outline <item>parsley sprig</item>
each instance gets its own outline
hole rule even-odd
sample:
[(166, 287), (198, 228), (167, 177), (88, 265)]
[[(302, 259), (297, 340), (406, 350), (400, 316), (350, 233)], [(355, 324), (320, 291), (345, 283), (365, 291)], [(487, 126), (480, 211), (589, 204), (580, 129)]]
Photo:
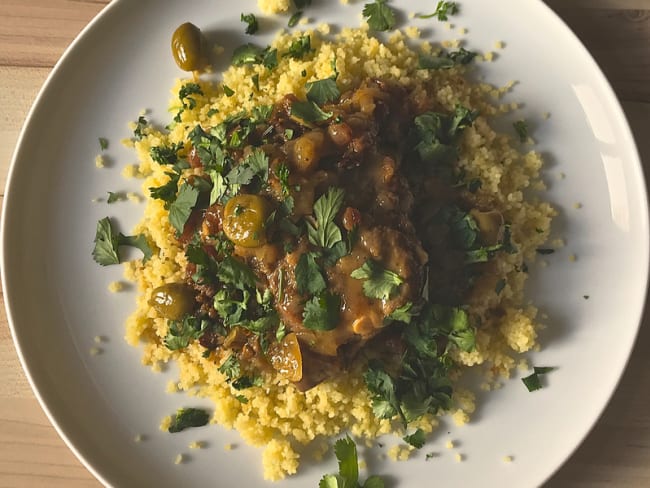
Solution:
[(384, 488), (384, 482), (380, 477), (375, 475), (368, 477), (363, 484), (359, 484), (359, 475), (358, 456), (356, 446), (353, 440), (347, 434), (346, 437), (335, 441), (334, 450), (338, 463), (339, 474), (334, 475), (330, 474), (323, 476), (319, 483), (319, 488)]
[(142, 251), (143, 255), (143, 262), (145, 262), (153, 256), (153, 252), (147, 241), (146, 237), (142, 234), (127, 236), (121, 233), (116, 232), (109, 217), (106, 217), (98, 221), (92, 254), (93, 259), (99, 264), (103, 266), (118, 264), (122, 262), (119, 250), (120, 246), (128, 246), (135, 247)]
[(362, 12), (367, 21), (370, 28), (375, 31), (387, 31), (393, 29), (396, 23), (394, 11), (387, 4), (387, 0), (376, 0), (372, 3), (365, 4)]

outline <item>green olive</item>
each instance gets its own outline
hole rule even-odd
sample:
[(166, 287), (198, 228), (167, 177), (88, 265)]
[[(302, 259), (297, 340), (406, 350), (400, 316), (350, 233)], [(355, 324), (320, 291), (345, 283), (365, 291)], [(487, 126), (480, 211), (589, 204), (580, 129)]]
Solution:
[(207, 65), (207, 50), (206, 41), (200, 29), (195, 25), (189, 22), (186, 22), (179, 26), (173, 34), (171, 43), (172, 53), (177, 64), (183, 71), (194, 71), (201, 70)]
[(168, 283), (154, 289), (149, 303), (162, 317), (172, 320), (180, 320), (187, 314), (192, 312), (196, 304), (193, 291), (189, 286), (181, 283)]
[(249, 248), (258, 247), (265, 243), (266, 239), (264, 226), (266, 221), (269, 216), (269, 204), (265, 198), (257, 195), (250, 195), (244, 194), (236, 196), (227, 201), (224, 211), (223, 231), (230, 240), (237, 245)]

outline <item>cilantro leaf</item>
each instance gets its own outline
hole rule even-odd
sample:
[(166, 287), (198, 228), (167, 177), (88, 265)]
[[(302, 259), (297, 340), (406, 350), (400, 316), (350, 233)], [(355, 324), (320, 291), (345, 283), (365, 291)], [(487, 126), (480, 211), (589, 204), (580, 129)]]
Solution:
[(167, 431), (171, 433), (176, 433), (191, 427), (200, 427), (206, 425), (209, 421), (210, 414), (206, 411), (202, 409), (192, 408), (182, 408), (177, 410), (174, 418)]
[(142, 234), (134, 235), (130, 236), (126, 236), (120, 233), (118, 236), (118, 246), (129, 246), (134, 247), (140, 250), (143, 254), (143, 263), (145, 263), (153, 256), (153, 252), (147, 241), (146, 237)]
[(96, 234), (94, 242), (95, 244), (92, 254), (93, 259), (99, 264), (103, 266), (111, 265), (120, 263), (119, 246), (129, 246), (136, 247), (143, 252), (143, 263), (152, 257), (153, 253), (144, 235), (140, 234), (136, 236), (126, 236), (120, 233), (116, 233), (109, 216), (99, 220), (97, 224)]
[(359, 474), (357, 449), (353, 440), (347, 434), (346, 437), (340, 439), (335, 442), (334, 449), (338, 462), (339, 473), (336, 475), (327, 474), (322, 477), (319, 483), (319, 488), (384, 488), (384, 482), (378, 475), (368, 477), (362, 486), (359, 482)]
[(234, 379), (238, 378), (241, 374), (240, 362), (234, 354), (231, 354), (222, 364), (217, 370), (222, 373), (229, 379)]
[(290, 111), (290, 116), (302, 123), (308, 125), (312, 123), (324, 122), (333, 116), (333, 112), (325, 112), (314, 102), (310, 100), (307, 101), (295, 101), (291, 104)]
[(346, 437), (336, 440), (334, 447), (334, 451), (338, 461), (339, 473), (344, 482), (343, 487), (356, 487), (358, 482), (358, 459), (356, 446), (354, 442), (347, 434)]
[(98, 139), (100, 147), (101, 150), (103, 151), (107, 149), (108, 147), (108, 141), (107, 139), (103, 137), (99, 137)]
[(526, 377), (522, 378), (522, 381), (525, 385), (529, 392), (532, 392), (540, 389), (543, 387), (541, 382), (540, 375), (543, 375), (555, 370), (555, 367), (534, 367), (532, 374)]
[(133, 132), (135, 140), (141, 140), (144, 136), (144, 129), (148, 126), (148, 122), (146, 118), (143, 116), (139, 116), (139, 117), (136, 123), (136, 126)]
[(244, 290), (255, 287), (256, 279), (255, 275), (251, 269), (246, 264), (231, 256), (227, 256), (219, 265), (217, 273), (218, 278), (223, 282), (231, 285), (240, 290)]
[(169, 220), (173, 227), (180, 233), (182, 233), (186, 222), (190, 215), (192, 210), (196, 204), (199, 194), (199, 190), (185, 182), (180, 187), (177, 197), (169, 206)]
[(313, 330), (325, 331), (334, 329), (338, 325), (340, 314), (340, 310), (341, 300), (339, 295), (324, 291), (310, 300), (306, 303), (303, 315), (303, 323), (306, 328)]
[(181, 321), (170, 320), (168, 326), (168, 332), (164, 340), (165, 346), (170, 350), (178, 350), (187, 347), (191, 341), (201, 337), (209, 325), (208, 321), (191, 316), (185, 316)]
[(289, 27), (293, 27), (298, 24), (299, 21), (303, 14), (303, 12), (301, 11), (296, 11), (290, 18), (287, 25)]
[(362, 12), (368, 23), (370, 29), (377, 31), (387, 31), (391, 29), (395, 26), (395, 17), (394, 12), (390, 7), (386, 5), (387, 1), (385, 0), (376, 0), (372, 3), (365, 4)]
[(109, 217), (106, 217), (98, 221), (97, 226), (95, 240), (94, 239), (95, 245), (92, 254), (94, 260), (99, 264), (103, 266), (115, 264), (119, 264), (118, 245), (118, 236), (114, 231)]
[(250, 184), (256, 175), (263, 183), (268, 182), (269, 172), (269, 159), (262, 149), (256, 149), (243, 161), (232, 169), (225, 177), (229, 184), (246, 185)]
[(295, 269), (295, 274), (297, 289), (299, 293), (303, 295), (307, 293), (315, 295), (326, 289), (326, 283), (321, 272), (320, 268), (316, 262), (314, 253), (303, 253), (300, 257)]
[(113, 192), (109, 191), (108, 194), (107, 203), (110, 204), (120, 201), (120, 200), (124, 200), (125, 196), (123, 192)]
[(422, 448), (425, 442), (425, 435), (424, 431), (419, 427), (413, 434), (407, 435), (403, 437), (403, 440), (409, 444), (417, 449)]
[(437, 5), (436, 9), (433, 13), (424, 15), (425, 14), (417, 14), (416, 16), (417, 18), (426, 19), (430, 18), (435, 17), (440, 21), (448, 21), (448, 15), (454, 15), (458, 13), (459, 9), (457, 2), (452, 2), (440, 0)]
[(402, 306), (394, 310), (388, 317), (390, 319), (408, 324), (410, 324), (413, 314), (412, 310), (413, 308), (413, 302), (407, 302)]
[(332, 78), (328, 78), (324, 79), (311, 82), (306, 83), (306, 93), (307, 99), (317, 104), (321, 105), (325, 103), (337, 101), (341, 94), (335, 80)]
[(268, 69), (272, 69), (276, 67), (278, 63), (277, 56), (277, 49), (272, 49), (268, 45), (265, 49), (250, 43), (239, 46), (234, 50), (231, 62), (234, 66), (240, 66), (248, 64), (262, 64)]
[(364, 280), (363, 287), (364, 292), (367, 297), (382, 300), (389, 300), (397, 291), (399, 287), (403, 282), (402, 278), (392, 271), (385, 269), (377, 262), (369, 258), (361, 267), (354, 270), (350, 276), (355, 279)]
[(372, 397), (372, 405), (374, 414), (379, 418), (391, 418), (401, 412), (401, 409), (397, 397), (396, 386), (391, 376), (383, 370), (383, 367), (378, 363), (373, 361), (369, 365), (368, 369), (364, 374), (364, 379), (367, 387)]
[(330, 187), (327, 192), (316, 201), (313, 208), (316, 222), (315, 226), (308, 222), (307, 227), (309, 240), (312, 244), (324, 248), (331, 248), (343, 239), (340, 229), (334, 222), (335, 219), (344, 201), (345, 196), (344, 191), (340, 188), (334, 187)]
[(309, 35), (303, 35), (294, 40), (289, 47), (288, 51), (282, 55), (288, 57), (295, 59), (302, 59), (306, 55), (312, 51), (311, 44), (311, 39)]
[(253, 13), (247, 14), (246, 15), (242, 13), (240, 18), (241, 22), (246, 22), (247, 26), (244, 33), (251, 35), (255, 34), (258, 31), (259, 27), (258, 21)]
[(166, 183), (159, 187), (149, 187), (150, 198), (159, 199), (165, 201), (165, 209), (169, 209), (170, 204), (176, 199), (178, 188), (178, 184), (180, 177), (180, 173), (170, 172), (165, 173), (171, 179)]
[(169, 146), (155, 146), (151, 147), (149, 153), (153, 161), (157, 162), (158, 164), (165, 165), (175, 165), (178, 161), (178, 151), (184, 147), (183, 142), (176, 144), (175, 143)]
[(469, 51), (461, 47), (458, 51), (443, 53), (442, 55), (436, 56), (428, 54), (420, 54), (418, 58), (418, 69), (449, 69), (458, 65), (468, 65), (477, 55), (477, 53)]
[(178, 95), (184, 109), (194, 109), (196, 106), (196, 100), (189, 95), (204, 95), (204, 94), (199, 84), (190, 82), (183, 85), (179, 91)]
[(528, 133), (528, 128), (527, 123), (523, 120), (518, 120), (513, 123), (513, 126), (518, 136), (519, 140), (523, 143), (527, 141), (529, 136)]

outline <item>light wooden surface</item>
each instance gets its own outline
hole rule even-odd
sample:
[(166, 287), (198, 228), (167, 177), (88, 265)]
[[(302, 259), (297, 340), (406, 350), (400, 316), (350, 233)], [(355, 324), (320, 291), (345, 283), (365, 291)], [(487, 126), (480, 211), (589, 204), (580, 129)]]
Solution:
[[(4, 188), (8, 167), (20, 128), (31, 104), (47, 75), (66, 47), (95, 14), (107, 4), (109, 0), (0, 0), (0, 188)], [(604, 414), (585, 442), (549, 482), (549, 487), (633, 487), (650, 486), (650, 322), (646, 318), (626, 373)], [(647, 174), (650, 165), (650, 0), (546, 0), (581, 38), (611, 81), (623, 105), (637, 138)], [(0, 305), (0, 488), (17, 487), (95, 487), (99, 485), (60, 439), (40, 408), (21, 369), (11, 339), (4, 310)]]

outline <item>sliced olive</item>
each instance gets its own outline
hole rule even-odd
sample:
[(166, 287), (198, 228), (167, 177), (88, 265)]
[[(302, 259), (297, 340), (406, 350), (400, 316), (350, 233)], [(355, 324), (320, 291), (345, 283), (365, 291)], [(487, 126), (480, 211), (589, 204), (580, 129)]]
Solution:
[(268, 201), (265, 198), (257, 195), (250, 195), (245, 194), (236, 196), (227, 201), (224, 211), (223, 224), (223, 230), (227, 237), (235, 244), (240, 246), (249, 248), (258, 247), (266, 242), (265, 228), (265, 224), (270, 214)]
[(187, 314), (192, 312), (196, 304), (193, 291), (189, 286), (181, 283), (169, 283), (154, 289), (149, 303), (162, 317), (172, 320), (180, 320)]
[(302, 379), (303, 373), (302, 355), (299, 342), (295, 333), (289, 333), (280, 341), (269, 346), (269, 357), (271, 364), (275, 370), (290, 381), (294, 382), (298, 382)]
[(195, 25), (189, 22), (180, 25), (173, 34), (171, 43), (172, 53), (177, 64), (183, 71), (194, 71), (201, 70), (207, 65), (207, 43), (200, 29)]

